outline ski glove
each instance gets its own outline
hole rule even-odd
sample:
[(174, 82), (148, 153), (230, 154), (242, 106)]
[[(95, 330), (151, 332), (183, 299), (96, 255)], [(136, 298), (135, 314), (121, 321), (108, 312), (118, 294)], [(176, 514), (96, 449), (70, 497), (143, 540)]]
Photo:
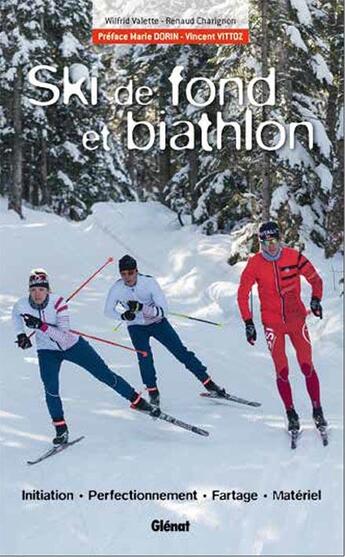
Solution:
[(43, 324), (42, 320), (36, 317), (29, 314), (21, 314), (25, 322), (25, 325), (29, 328), (35, 329), (39, 329), (41, 328)]
[(253, 319), (249, 319), (245, 321), (245, 329), (247, 341), (252, 345), (254, 345), (257, 338), (257, 335), (255, 326), (252, 320)]
[(321, 319), (323, 318), (323, 312), (322, 307), (320, 301), (320, 299), (316, 297), (312, 297), (310, 304), (310, 307), (313, 314)]
[(150, 306), (145, 304), (143, 307), (143, 315), (145, 319), (151, 319), (155, 318), (159, 316), (159, 309), (158, 307), (154, 305)]
[(127, 302), (127, 303), (130, 312), (138, 312), (142, 310), (143, 308), (143, 304), (137, 301), (131, 300)]
[(135, 318), (135, 314), (129, 310), (127, 310), (127, 311), (121, 314), (121, 319), (125, 321), (133, 321)]
[(18, 345), (18, 347), (24, 350), (29, 348), (32, 347), (32, 344), (30, 340), (26, 334), (24, 333), (22, 333), (17, 335), (17, 340), (15, 341)]

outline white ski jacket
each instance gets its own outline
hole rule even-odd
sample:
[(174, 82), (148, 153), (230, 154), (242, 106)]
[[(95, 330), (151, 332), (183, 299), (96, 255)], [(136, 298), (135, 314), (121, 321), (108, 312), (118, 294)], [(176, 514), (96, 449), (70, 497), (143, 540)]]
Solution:
[(66, 350), (72, 347), (79, 339), (79, 335), (70, 332), (70, 327), (68, 311), (68, 307), (63, 297), (50, 294), (47, 306), (43, 310), (34, 309), (31, 305), (28, 297), (24, 297), (18, 300), (15, 304), (12, 311), (12, 320), (17, 334), (31, 332), (33, 329), (26, 330), (24, 321), (20, 314), (29, 314), (41, 319), (44, 323), (42, 330), (38, 329), (35, 332), (36, 346), (37, 350)]
[(114, 319), (121, 320), (121, 314), (129, 309), (127, 301), (137, 301), (143, 304), (143, 309), (137, 313), (134, 321), (126, 321), (127, 326), (138, 325), (148, 325), (159, 321), (166, 315), (168, 308), (167, 302), (165, 296), (158, 283), (153, 277), (138, 273), (136, 284), (131, 287), (126, 285), (122, 279), (117, 280), (111, 288), (109, 292), (106, 300), (104, 312), (107, 317)]

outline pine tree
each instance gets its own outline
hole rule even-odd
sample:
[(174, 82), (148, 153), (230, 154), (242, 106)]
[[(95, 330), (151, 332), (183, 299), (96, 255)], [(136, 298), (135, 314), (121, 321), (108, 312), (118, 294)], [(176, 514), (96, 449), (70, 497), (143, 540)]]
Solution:
[[(279, 122), (285, 127), (292, 121), (313, 121), (315, 135), (315, 145), (312, 150), (308, 150), (306, 133), (298, 128), (295, 150), (291, 150), (285, 146), (276, 152), (268, 152), (255, 148), (249, 153), (240, 153), (237, 166), (247, 168), (247, 180), (242, 182), (242, 193), (243, 201), (247, 198), (255, 212), (248, 220), (260, 221), (269, 217), (278, 219), (286, 233), (286, 241), (290, 243), (302, 242), (310, 236), (320, 247), (325, 244), (326, 209), (330, 193), (332, 145), (327, 133), (325, 117), (328, 90), (333, 78), (326, 61), (327, 47), (322, 40), (318, 26), (325, 13), (316, 2), (310, 2), (311, 6), (304, 0), (281, 0), (276, 3), (270, 3), (266, 0), (254, 0), (251, 4), (252, 15), (251, 45), (234, 54), (229, 47), (222, 48), (218, 56), (219, 74), (235, 73), (242, 76), (267, 75), (269, 66), (276, 68), (277, 100), (275, 107), (264, 107), (261, 111), (253, 109), (254, 117), (257, 121), (271, 119)], [(255, 248), (255, 241), (248, 242), (245, 213), (243, 214), (243, 240), (250, 248)], [(272, 131), (267, 130), (264, 139), (265, 144), (274, 144), (275, 138)], [(242, 206), (246, 212), (250, 206), (244, 202)], [(229, 63), (221, 67), (227, 57)], [(232, 257), (232, 262), (236, 262), (236, 257)], [(242, 115), (238, 114), (239, 122)]]
[(56, 47), (55, 64), (61, 77), (64, 67), (68, 67), (71, 81), (75, 82), (84, 77), (83, 93), (90, 104), (90, 77), (99, 75), (98, 86), (98, 101), (96, 106), (85, 105), (77, 98), (71, 98), (67, 105), (60, 99), (51, 115), (54, 122), (54, 136), (51, 140), (51, 168), (49, 183), (52, 194), (52, 206), (56, 212), (74, 219), (84, 218), (94, 202), (111, 199), (122, 201), (130, 196), (128, 175), (121, 161), (121, 152), (118, 144), (110, 143), (110, 151), (105, 150), (102, 145), (93, 150), (86, 150), (81, 143), (85, 132), (93, 130), (99, 134), (106, 125), (110, 108), (105, 93), (105, 85), (102, 74), (104, 70), (102, 59), (103, 54), (90, 46), (91, 22), (91, 3), (87, 1), (68, 0), (58, 2), (56, 16), (53, 22), (53, 30)]
[(42, 20), (44, 12), (43, 3), (39, 0), (18, 0), (14, 2), (5, 0), (1, 5), (1, 19), (3, 23), (1, 37), (1, 61), (2, 115), (5, 124), (1, 138), (1, 146), (5, 156), (2, 187), (8, 188), (9, 209), (13, 209), (22, 217), (22, 211), (21, 202), (23, 197), (32, 195), (30, 184), (30, 172), (29, 168), (33, 157), (32, 145), (39, 142), (39, 137), (47, 131), (47, 121), (44, 114), (41, 110), (32, 110), (27, 97), (28, 88), (27, 75), (30, 68), (37, 64), (51, 62), (49, 47), (42, 29)]
[(332, 173), (333, 178), (327, 211), (327, 217), (326, 226), (327, 230), (326, 249), (326, 256), (332, 256), (339, 250), (343, 250), (344, 210), (344, 197), (343, 193), (344, 175), (344, 135), (343, 131), (344, 109), (344, 89), (343, 56), (339, 55), (343, 52), (344, 36), (344, 11), (343, 2), (336, 0), (332, 0), (326, 4), (327, 14), (327, 25), (322, 28), (324, 32), (324, 41), (328, 43), (328, 64), (333, 77), (333, 80), (328, 89), (326, 120), (327, 131), (333, 146)]
[(34, 206), (43, 206), (60, 214), (79, 219), (85, 217), (94, 202), (108, 199), (123, 200), (131, 197), (129, 177), (123, 163), (121, 147), (115, 140), (109, 152), (101, 148), (89, 152), (82, 145), (82, 134), (90, 129), (100, 132), (107, 122), (109, 107), (104, 90), (105, 84), (99, 79), (99, 102), (95, 107), (85, 106), (74, 98), (65, 106), (61, 95), (58, 103), (50, 106), (36, 106), (30, 100), (46, 100), (52, 92), (37, 90), (28, 81), (29, 70), (38, 65), (49, 65), (57, 69), (56, 73), (41, 70), (39, 77), (61, 87), (64, 66), (71, 67), (72, 81), (78, 78), (78, 71), (95, 74), (103, 72), (102, 54), (90, 45), (92, 4), (86, 0), (50, 0), (46, 2), (39, 0), (19, 0), (12, 2), (5, 0), (1, 5), (3, 28), (0, 42), (2, 51), (1, 82), (4, 91), (2, 108), (0, 114), (5, 128), (1, 136), (1, 147), (5, 154), (4, 170), (2, 174), (2, 191), (9, 194), (9, 206), (22, 215), (21, 204), (22, 198)]

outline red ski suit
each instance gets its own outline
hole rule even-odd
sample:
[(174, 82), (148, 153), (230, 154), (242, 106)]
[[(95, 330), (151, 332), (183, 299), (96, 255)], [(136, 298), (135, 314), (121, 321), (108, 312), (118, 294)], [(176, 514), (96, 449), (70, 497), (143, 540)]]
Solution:
[(314, 407), (320, 406), (319, 382), (312, 361), (312, 353), (310, 340), (305, 320), (307, 313), (306, 309), (301, 299), (301, 275), (305, 277), (312, 287), (312, 296), (322, 300), (322, 280), (310, 261), (298, 251), (287, 247), (283, 247), (279, 259), (275, 261), (268, 261), (261, 252), (250, 258), (242, 273), (238, 293), (238, 303), (241, 314), (244, 321), (253, 318), (249, 306), (249, 293), (253, 285), (257, 282), (261, 309), (261, 316), (265, 331), (266, 340), (276, 368), (278, 389), (286, 408), (293, 407), (291, 390), (288, 378), (288, 363), (285, 351), (285, 335), (288, 335), (296, 351), (297, 358), (302, 371), (306, 378), (307, 388)]

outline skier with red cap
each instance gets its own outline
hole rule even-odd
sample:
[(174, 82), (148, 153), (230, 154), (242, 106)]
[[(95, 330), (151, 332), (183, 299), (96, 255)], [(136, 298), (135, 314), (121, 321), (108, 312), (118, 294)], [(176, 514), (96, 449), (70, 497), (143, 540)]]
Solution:
[(321, 407), (319, 380), (312, 361), (312, 349), (306, 321), (307, 311), (301, 299), (301, 275), (307, 280), (312, 289), (310, 309), (315, 316), (322, 319), (322, 308), (321, 304), (323, 285), (321, 278), (312, 264), (300, 251), (285, 246), (281, 243), (280, 232), (277, 223), (270, 221), (262, 224), (259, 229), (260, 252), (250, 258), (242, 273), (238, 293), (238, 303), (241, 315), (244, 321), (247, 341), (253, 345), (258, 337), (249, 305), (249, 294), (253, 285), (257, 283), (261, 310), (261, 316), (267, 343), (275, 366), (277, 387), (287, 413), (289, 432), (296, 432), (300, 429), (299, 418), (294, 406), (289, 378), (289, 370), (285, 347), (285, 336), (289, 337), (295, 350), (300, 368), (305, 377), (307, 390), (312, 404), (313, 418), (318, 429), (323, 431), (327, 424)]
[(29, 349), (32, 345), (30, 338), (25, 331), (25, 326), (35, 331), (35, 335), (40, 375), (43, 383), (48, 410), (57, 434), (53, 440), (54, 445), (68, 444), (68, 428), (64, 416), (63, 407), (59, 391), (59, 378), (60, 368), (63, 361), (68, 361), (78, 365), (132, 403), (131, 408), (144, 412), (152, 416), (156, 415), (156, 409), (141, 397), (125, 379), (111, 370), (90, 344), (80, 336), (70, 331), (70, 326), (68, 306), (63, 297), (51, 293), (47, 273), (42, 269), (36, 269), (31, 272), (29, 279), (29, 295), (18, 300), (15, 304), (12, 311), (12, 319), (17, 335), (16, 343), (22, 350)]

